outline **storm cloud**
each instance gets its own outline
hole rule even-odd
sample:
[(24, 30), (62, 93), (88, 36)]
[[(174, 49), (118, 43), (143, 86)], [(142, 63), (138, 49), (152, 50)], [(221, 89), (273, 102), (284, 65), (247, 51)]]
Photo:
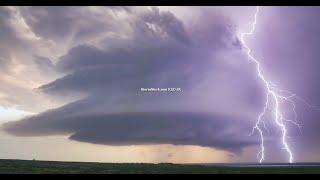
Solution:
[[(2, 128), (8, 133), (20, 136), (67, 135), (70, 139), (80, 141), (98, 144), (117, 145), (150, 144), (196, 145), (219, 148), (233, 152), (240, 152), (245, 147), (257, 144), (257, 138), (247, 136), (255, 114), (249, 113), (259, 108), (262, 98), (256, 98), (254, 103), (241, 100), (254, 96), (259, 97), (261, 92), (256, 79), (252, 75), (250, 66), (237, 66), (238, 62), (231, 59), (244, 58), (241, 52), (241, 47), (235, 34), (236, 28), (232, 21), (222, 14), (212, 13), (213, 21), (207, 21), (201, 13), (198, 18), (189, 24), (177, 18), (173, 13), (155, 8), (100, 8), (96, 9), (56, 7), (52, 8), (28, 8), (24, 7), (18, 10), (34, 33), (41, 38), (51, 39), (55, 42), (62, 42), (68, 39), (68, 50), (53, 63), (48, 58), (41, 56), (34, 56), (35, 65), (39, 68), (48, 72), (53, 71), (63, 75), (58, 78), (38, 87), (38, 90), (53, 98), (61, 98), (79, 95), (78, 100), (55, 109), (52, 109), (18, 121), (5, 124)], [(151, 88), (181, 88), (182, 92), (166, 93), (151, 93), (141, 92), (140, 88)], [(109, 19), (99, 19), (103, 12)], [(74, 14), (80, 15), (83, 19)]]
[(77, 115), (59, 116), (60, 111), (44, 113), (38, 116), (28, 118), (18, 123), (7, 124), (5, 128), (13, 134), (21, 136), (48, 135), (71, 134), (70, 139), (80, 141), (100, 144), (115, 145), (130, 145), (153, 144), (195, 145), (214, 147), (239, 153), (243, 147), (249, 146), (257, 143), (255, 139), (240, 132), (249, 130), (247, 125), (238, 121), (234, 122), (234, 117), (228, 117), (202, 113), (182, 112), (153, 112), (141, 113), (141, 112), (110, 114)]

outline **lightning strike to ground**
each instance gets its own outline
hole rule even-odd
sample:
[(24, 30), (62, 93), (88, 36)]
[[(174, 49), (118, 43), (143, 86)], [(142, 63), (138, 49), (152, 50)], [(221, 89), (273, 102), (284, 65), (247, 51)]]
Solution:
[[(252, 130), (251, 135), (256, 131), (259, 133), (261, 141), (260, 150), (257, 155), (261, 164), (265, 159), (265, 142), (264, 132), (261, 126), (262, 124), (265, 129), (265, 121), (264, 117), (269, 110), (273, 115), (273, 120), (277, 126), (280, 130), (281, 134), (281, 141), (284, 148), (288, 156), (288, 160), (291, 164), (293, 161), (293, 154), (287, 141), (288, 137), (288, 133), (286, 125), (286, 122), (291, 123), (301, 128), (300, 124), (297, 121), (297, 114), (295, 110), (295, 104), (292, 98), (296, 96), (289, 91), (278, 89), (272, 82), (268, 81), (263, 73), (261, 68), (260, 61), (252, 55), (250, 47), (246, 44), (245, 37), (253, 35), (256, 28), (258, 13), (259, 15), (260, 8), (258, 5), (254, 15), (254, 19), (251, 25), (250, 31), (240, 33), (240, 40), (243, 46), (250, 61), (256, 65), (257, 75), (263, 84), (266, 92), (265, 91), (266, 101), (263, 110), (259, 115), (257, 120)], [(292, 120), (285, 118), (284, 114), (281, 110), (281, 105), (284, 103), (288, 103), (291, 105), (294, 116)], [(283, 95), (284, 91), (288, 96)]]

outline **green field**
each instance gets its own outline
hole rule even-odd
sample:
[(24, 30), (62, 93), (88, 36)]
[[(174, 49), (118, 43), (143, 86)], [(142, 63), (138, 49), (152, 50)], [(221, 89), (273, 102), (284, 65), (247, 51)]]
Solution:
[(275, 173), (320, 173), (320, 165), (314, 165), (312, 166), (300, 164), (299, 166), (283, 166), (272, 165), (272, 167), (246, 167), (246, 165), (241, 165), (244, 167), (237, 167), (230, 165), (212, 165), (208, 166), (204, 165), (192, 165), (170, 164), (165, 163), (159, 164), (143, 164), (145, 163), (137, 164), (115, 163), (96, 163), (74, 162), (66, 162), (44, 161), (20, 160), (0, 160), (0, 173), (17, 173), (40, 174), (48, 173), (53, 174), (71, 174), (69, 173), (78, 174), (84, 173), (105, 174), (119, 174), (123, 173), (130, 174), (140, 174), (144, 173), (163, 174), (177, 173), (190, 174), (208, 174), (227, 173), (231, 174), (236, 173)]

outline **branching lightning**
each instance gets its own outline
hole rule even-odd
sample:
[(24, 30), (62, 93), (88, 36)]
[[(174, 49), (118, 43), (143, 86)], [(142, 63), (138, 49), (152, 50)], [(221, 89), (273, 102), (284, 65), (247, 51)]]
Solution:
[[(301, 127), (297, 120), (298, 115), (295, 110), (295, 104), (292, 98), (297, 98), (297, 96), (289, 91), (285, 90), (278, 89), (272, 82), (268, 81), (264, 74), (263, 74), (259, 60), (252, 55), (250, 47), (246, 44), (245, 37), (253, 35), (256, 28), (257, 20), (258, 15), (261, 7), (256, 7), (256, 9), (253, 22), (251, 23), (251, 27), (249, 32), (244, 32), (240, 33), (240, 40), (245, 50), (247, 55), (250, 62), (254, 63), (256, 67), (258, 77), (262, 82), (264, 86), (266, 91), (265, 95), (266, 97), (266, 101), (263, 110), (260, 114), (252, 130), (251, 135), (256, 131), (259, 133), (261, 141), (260, 150), (257, 155), (261, 164), (265, 159), (265, 144), (264, 131), (262, 128), (266, 129), (264, 117), (269, 110), (272, 113), (274, 122), (280, 130), (281, 134), (281, 140), (283, 147), (287, 153), (289, 162), (292, 163), (293, 161), (293, 154), (288, 143), (288, 133), (286, 123), (291, 123), (295, 125), (300, 129)], [(287, 119), (281, 109), (283, 103), (289, 103), (292, 108), (292, 111), (294, 115), (294, 119)]]

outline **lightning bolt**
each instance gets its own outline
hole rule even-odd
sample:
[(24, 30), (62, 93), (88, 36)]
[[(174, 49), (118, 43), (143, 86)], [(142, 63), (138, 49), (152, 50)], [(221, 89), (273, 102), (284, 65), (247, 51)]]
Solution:
[[(254, 15), (254, 19), (251, 25), (250, 31), (240, 33), (240, 40), (244, 48), (250, 62), (254, 63), (257, 71), (257, 75), (263, 84), (265, 88), (266, 101), (262, 112), (260, 113), (251, 133), (252, 135), (256, 131), (259, 133), (261, 141), (260, 150), (257, 155), (261, 164), (265, 159), (265, 143), (264, 132), (261, 125), (265, 128), (265, 121), (264, 117), (269, 110), (270, 110), (273, 115), (273, 119), (275, 123), (281, 132), (281, 140), (283, 147), (287, 153), (289, 162), (292, 163), (293, 161), (293, 154), (287, 141), (288, 137), (288, 133), (286, 125), (286, 122), (291, 123), (301, 128), (300, 124), (297, 121), (297, 114), (295, 110), (295, 102), (291, 99), (297, 96), (289, 91), (278, 89), (272, 82), (268, 81), (264, 74), (263, 74), (259, 60), (252, 55), (250, 47), (246, 44), (245, 37), (253, 35), (256, 28), (258, 13), (259, 15), (260, 8), (258, 5)], [(294, 116), (292, 120), (285, 118), (284, 114), (281, 110), (282, 103), (289, 103), (292, 107), (292, 109)]]

